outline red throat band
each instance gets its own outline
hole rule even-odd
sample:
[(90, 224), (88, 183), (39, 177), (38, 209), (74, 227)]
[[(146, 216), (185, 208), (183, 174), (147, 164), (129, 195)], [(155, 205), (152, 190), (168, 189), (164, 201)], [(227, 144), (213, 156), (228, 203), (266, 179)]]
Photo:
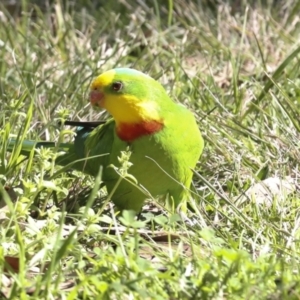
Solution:
[(130, 142), (136, 139), (145, 135), (150, 135), (158, 132), (163, 129), (163, 124), (161, 121), (157, 121), (151, 120), (153, 121), (144, 121), (140, 123), (131, 124), (127, 123), (122, 123), (118, 125), (117, 130), (117, 134), (121, 140), (125, 141)]

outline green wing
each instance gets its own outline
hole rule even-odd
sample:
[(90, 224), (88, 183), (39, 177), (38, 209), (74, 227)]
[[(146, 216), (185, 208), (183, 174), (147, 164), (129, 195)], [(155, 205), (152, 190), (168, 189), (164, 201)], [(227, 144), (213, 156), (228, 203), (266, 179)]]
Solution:
[(100, 166), (106, 167), (109, 163), (109, 158), (114, 140), (115, 122), (111, 119), (104, 124), (97, 127), (93, 130), (87, 129), (78, 132), (75, 139), (73, 152), (75, 153), (76, 157), (82, 160), (79, 164), (76, 163), (74, 168), (88, 174), (95, 176), (98, 174)]

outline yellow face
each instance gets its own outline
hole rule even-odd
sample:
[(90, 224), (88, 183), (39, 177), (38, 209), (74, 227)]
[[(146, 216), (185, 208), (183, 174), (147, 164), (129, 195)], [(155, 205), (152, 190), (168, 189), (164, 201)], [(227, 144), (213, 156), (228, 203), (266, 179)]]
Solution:
[[(135, 80), (129, 80), (116, 75), (115, 70), (110, 70), (100, 75), (92, 82), (91, 87), (90, 100), (92, 105), (104, 108), (113, 116), (117, 124), (125, 123), (130, 124), (138, 123), (149, 120), (159, 120), (158, 110), (156, 102), (151, 101), (147, 101), (147, 99), (141, 99), (134, 94), (134, 91), (139, 89), (134, 89)], [(131, 90), (127, 87), (130, 86)]]
[(114, 70), (110, 70), (100, 75), (96, 78), (93, 81), (90, 88), (92, 90), (98, 89), (98, 88), (107, 86), (111, 84), (112, 83), (116, 73)]

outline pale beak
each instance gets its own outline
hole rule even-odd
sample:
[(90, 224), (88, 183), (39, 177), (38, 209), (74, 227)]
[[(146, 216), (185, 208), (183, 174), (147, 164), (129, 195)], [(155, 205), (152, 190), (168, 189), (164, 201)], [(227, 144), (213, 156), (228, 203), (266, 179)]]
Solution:
[(91, 105), (96, 106), (102, 107), (103, 106), (104, 98), (104, 93), (102, 91), (96, 90), (92, 90), (90, 93), (89, 98)]

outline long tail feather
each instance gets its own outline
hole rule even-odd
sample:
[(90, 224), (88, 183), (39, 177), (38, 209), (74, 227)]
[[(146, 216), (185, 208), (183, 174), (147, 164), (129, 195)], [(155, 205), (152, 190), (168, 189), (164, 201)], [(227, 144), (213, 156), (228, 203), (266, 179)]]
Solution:
[[(97, 174), (99, 170), (98, 165), (100, 166), (102, 162), (104, 156), (107, 156), (109, 151), (103, 150), (100, 149), (99, 154), (97, 147), (92, 148), (87, 155), (85, 148), (85, 144), (86, 140), (94, 129), (90, 126), (87, 127), (79, 127), (76, 132), (76, 136), (74, 142), (70, 143), (59, 143), (45, 141), (41, 141), (25, 140), (21, 142), (17, 139), (10, 139), (6, 145), (6, 150), (10, 152), (16, 151), (18, 156), (20, 154), (29, 157), (32, 153), (34, 149), (45, 148), (50, 148), (54, 149), (54, 152), (59, 152), (60, 154), (55, 160), (55, 164), (62, 166), (67, 166), (71, 168), (88, 174), (93, 175)], [(95, 164), (95, 159), (98, 161)], [(106, 142), (103, 144), (107, 144)]]
[(34, 149), (47, 148), (52, 148), (56, 152), (66, 152), (56, 158), (55, 163), (61, 166), (70, 166), (70, 168), (89, 173), (88, 170), (84, 171), (86, 162), (85, 159), (85, 152), (84, 148), (85, 141), (87, 137), (92, 130), (92, 128), (85, 128), (83, 127), (76, 132), (76, 137), (74, 142), (70, 143), (59, 143), (45, 141), (41, 141), (25, 140), (21, 143), (21, 150), (20, 147), (20, 141), (17, 139), (10, 139), (6, 146), (6, 150), (10, 152), (14, 152), (15, 150), (20, 154), (29, 157)]
[[(79, 158), (74, 150), (74, 143), (62, 143), (58, 145), (54, 142), (40, 141), (24, 140), (21, 146), (21, 150), (20, 154), (29, 157), (34, 149), (45, 148), (50, 148), (54, 149), (57, 148), (57, 152), (65, 152), (65, 154), (58, 156), (55, 161), (56, 165), (65, 166), (70, 165), (70, 167), (81, 171), (83, 168), (83, 162), (76, 162)], [(11, 139), (6, 147), (7, 151), (13, 152), (16, 147), (19, 146), (17, 140)]]
[[(57, 147), (57, 144), (53, 142), (41, 141), (24, 140), (22, 143), (21, 152), (22, 155), (27, 156), (30, 154), (33, 149), (38, 149), (43, 147), (46, 148), (53, 148)], [(18, 141), (14, 139), (10, 139), (8, 144), (7, 147), (7, 151), (8, 151), (12, 152), (15, 147), (17, 146)], [(66, 151), (70, 149), (72, 145), (64, 143), (59, 145), (59, 149), (62, 150)]]

